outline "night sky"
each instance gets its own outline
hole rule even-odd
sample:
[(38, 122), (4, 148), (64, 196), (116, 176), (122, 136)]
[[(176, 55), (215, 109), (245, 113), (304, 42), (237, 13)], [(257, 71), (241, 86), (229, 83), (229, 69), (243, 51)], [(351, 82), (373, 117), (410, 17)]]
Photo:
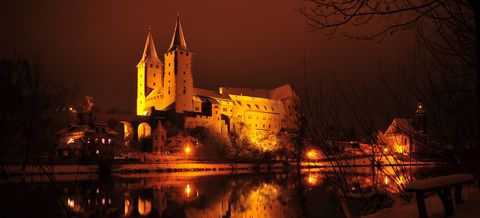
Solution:
[(308, 28), (303, 17), (295, 9), (300, 7), (301, 0), (265, 0), (261, 1), (249, 0), (237, 1), (215, 0), (187, 0), (169, 1), (147, 0), (103, 1), (2, 0), (0, 4), (0, 58), (11, 57), (14, 52), (29, 56), (39, 55), (46, 74), (50, 80), (79, 88), (83, 94), (93, 96), (97, 106), (105, 110), (112, 107), (134, 111), (136, 98), (136, 65), (141, 57), (148, 29), (151, 27), (157, 50), (160, 56), (166, 50), (171, 40), (177, 14), (181, 14), (181, 20), (189, 50), (195, 53), (193, 67), (195, 87), (215, 88), (221, 85), (228, 86), (263, 88), (270, 88), (290, 82), (303, 73), (304, 58), (305, 53), (308, 74), (316, 73), (329, 84), (333, 78), (350, 80), (357, 87), (368, 87), (362, 90), (375, 90), (380, 63), (384, 72), (395, 72), (412, 43), (407, 34), (400, 33), (389, 37), (379, 44), (367, 41), (358, 41), (339, 38), (327, 39), (322, 32), (307, 32)]

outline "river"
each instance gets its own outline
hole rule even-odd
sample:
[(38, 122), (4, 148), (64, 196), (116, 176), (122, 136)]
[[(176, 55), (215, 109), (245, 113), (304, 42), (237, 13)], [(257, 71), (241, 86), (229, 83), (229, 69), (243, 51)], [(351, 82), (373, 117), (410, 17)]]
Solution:
[[(339, 200), (339, 191), (335, 188), (340, 174), (347, 182), (346, 186), (351, 193), (368, 193), (375, 187), (383, 192), (396, 193), (407, 181), (448, 173), (452, 171), (437, 167), (388, 167), (373, 170), (367, 166), (357, 168), (342, 168), (343, 174), (334, 173), (340, 169), (327, 168), (294, 170), (280, 170), (273, 172), (238, 171), (208, 172), (184, 172), (149, 174), (123, 174), (101, 177), (94, 175), (59, 175), (50, 179), (42, 178), (3, 179), (0, 185), (1, 201), (0, 217), (201, 217), (344, 217), (344, 211)], [(354, 215), (361, 215), (367, 213), (380, 202), (386, 202), (381, 197), (369, 199), (350, 199), (348, 205)]]

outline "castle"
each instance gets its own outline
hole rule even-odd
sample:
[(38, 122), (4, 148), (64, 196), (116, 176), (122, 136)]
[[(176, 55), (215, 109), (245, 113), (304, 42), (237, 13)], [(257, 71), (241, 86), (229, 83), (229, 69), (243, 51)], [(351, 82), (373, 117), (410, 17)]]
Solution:
[(297, 128), (297, 107), (299, 99), (289, 84), (271, 89), (263, 89), (220, 87), (216, 90), (210, 90), (194, 87), (192, 66), (193, 54), (188, 49), (179, 16), (177, 18), (174, 33), (168, 50), (164, 53), (163, 62), (158, 56), (150, 29), (148, 32), (144, 50), (140, 61), (137, 65), (137, 116), (149, 116), (158, 111), (173, 111), (184, 118), (183, 128), (205, 127), (218, 133), (225, 134), (242, 126), (248, 127), (254, 130), (277, 133), (283, 130), (287, 131)]

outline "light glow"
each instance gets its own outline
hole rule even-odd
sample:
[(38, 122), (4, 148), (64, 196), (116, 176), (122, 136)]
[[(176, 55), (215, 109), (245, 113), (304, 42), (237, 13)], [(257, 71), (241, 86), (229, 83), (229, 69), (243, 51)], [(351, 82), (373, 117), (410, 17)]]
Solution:
[(187, 195), (187, 197), (190, 197), (191, 189), (189, 184), (188, 183), (185, 189), (185, 191)]
[(68, 139), (67, 144), (71, 144), (74, 143), (74, 139), (73, 138), (69, 138), (69, 141)]
[(315, 150), (311, 150), (307, 152), (307, 157), (310, 159), (316, 159), (318, 158), (318, 154), (317, 153)]

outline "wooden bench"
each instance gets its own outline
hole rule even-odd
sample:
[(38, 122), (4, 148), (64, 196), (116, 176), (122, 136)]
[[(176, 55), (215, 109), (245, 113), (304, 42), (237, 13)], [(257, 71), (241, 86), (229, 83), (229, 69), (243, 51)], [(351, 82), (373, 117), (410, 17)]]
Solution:
[(462, 185), (469, 183), (473, 183), (474, 179), (473, 175), (467, 174), (454, 174), (450, 175), (426, 179), (414, 181), (406, 185), (405, 192), (415, 192), (416, 194), (417, 205), (419, 217), (423, 218), (427, 218), (427, 213), (424, 199), (425, 193), (432, 192), (436, 192), (439, 196), (442, 202), (445, 212), (446, 216), (452, 215), (454, 211), (454, 207), (451, 195), (451, 189), (454, 188), (455, 190), (454, 197), (455, 195), (455, 204), (459, 204), (462, 203)]

